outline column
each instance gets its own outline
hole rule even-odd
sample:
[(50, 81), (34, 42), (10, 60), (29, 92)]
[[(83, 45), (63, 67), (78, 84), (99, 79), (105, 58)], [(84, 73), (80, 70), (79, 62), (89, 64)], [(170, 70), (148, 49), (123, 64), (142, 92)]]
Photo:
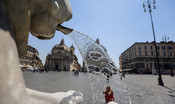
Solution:
[(58, 58), (58, 69), (60, 72), (60, 60)]
[(50, 68), (53, 72), (52, 65), (52, 58), (51, 61)]
[(66, 60), (66, 65), (65, 63), (66, 67), (66, 71), (69, 71), (68, 66), (68, 60)]
[(49, 71), (51, 68), (51, 59), (47, 60), (49, 61)]
[(72, 71), (70, 69), (69, 59), (67, 62), (67, 65), (68, 71)]
[(64, 63), (62, 59), (61, 62), (61, 70), (64, 71)]
[(52, 70), (55, 70), (55, 66), (54, 68), (55, 64), (54, 61), (56, 60), (54, 59), (52, 59)]

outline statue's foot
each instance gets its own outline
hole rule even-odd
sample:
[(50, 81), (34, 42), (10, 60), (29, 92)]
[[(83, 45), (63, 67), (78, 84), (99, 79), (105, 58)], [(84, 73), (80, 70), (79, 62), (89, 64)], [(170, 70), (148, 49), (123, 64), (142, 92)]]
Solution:
[(80, 92), (75, 91), (71, 90), (67, 92), (66, 92), (68, 96), (64, 97), (60, 103), (61, 104), (83, 104), (83, 94)]

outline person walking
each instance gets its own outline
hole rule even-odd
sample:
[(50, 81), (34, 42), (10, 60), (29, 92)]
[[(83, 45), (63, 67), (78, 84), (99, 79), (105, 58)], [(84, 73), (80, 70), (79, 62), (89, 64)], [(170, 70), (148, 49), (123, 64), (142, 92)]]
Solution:
[(125, 78), (125, 72), (122, 73), (123, 78)]
[(106, 82), (109, 82), (109, 79), (110, 77), (108, 73), (106, 76), (107, 77)]
[(107, 86), (105, 91), (103, 91), (103, 94), (105, 94), (105, 100), (106, 104), (111, 101), (114, 101), (114, 94), (112, 90), (111, 91), (110, 86)]

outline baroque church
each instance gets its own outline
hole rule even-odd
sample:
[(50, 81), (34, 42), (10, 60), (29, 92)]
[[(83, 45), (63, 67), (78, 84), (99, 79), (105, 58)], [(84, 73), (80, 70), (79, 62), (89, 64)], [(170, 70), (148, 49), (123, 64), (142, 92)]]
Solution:
[(80, 72), (81, 68), (81, 67), (79, 63), (78, 64), (78, 59), (74, 53), (75, 48), (74, 47), (73, 45), (69, 47), (65, 45), (64, 40), (63, 38), (60, 43), (61, 44), (57, 44), (52, 48), (51, 53), (46, 56), (45, 66), (44, 66), (46, 70), (51, 71), (70, 71), (79, 70)]

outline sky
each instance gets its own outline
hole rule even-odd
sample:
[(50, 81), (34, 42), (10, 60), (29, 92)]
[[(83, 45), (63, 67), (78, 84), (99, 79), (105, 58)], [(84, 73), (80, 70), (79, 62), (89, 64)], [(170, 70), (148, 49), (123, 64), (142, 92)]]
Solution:
[[(145, 0), (70, 0), (71, 7), (72, 9), (73, 15), (72, 19), (64, 23), (62, 25), (73, 29), (89, 36), (95, 41), (99, 37), (100, 44), (106, 47), (108, 53), (111, 58), (119, 68), (119, 55), (136, 42), (144, 42), (148, 41), (149, 42), (153, 41), (153, 36), (151, 24), (150, 17), (148, 10), (145, 14), (142, 7)], [(155, 6), (156, 4), (156, 9), (152, 11), (153, 20), (154, 24), (156, 39), (157, 43), (161, 41), (164, 35), (169, 36), (169, 40), (175, 41), (175, 0), (157, 0)], [(82, 64), (82, 58), (77, 48), (69, 36), (65, 35), (57, 30), (55, 35), (52, 39), (48, 40), (40, 40), (30, 34), (29, 33), (29, 38), (28, 45), (30, 45), (37, 49), (39, 53), (39, 55), (44, 65), (47, 54), (51, 52), (51, 50), (55, 45), (60, 43), (61, 39), (64, 39), (66, 45), (69, 47), (73, 44), (75, 48), (75, 54), (77, 55), (79, 63)]]

